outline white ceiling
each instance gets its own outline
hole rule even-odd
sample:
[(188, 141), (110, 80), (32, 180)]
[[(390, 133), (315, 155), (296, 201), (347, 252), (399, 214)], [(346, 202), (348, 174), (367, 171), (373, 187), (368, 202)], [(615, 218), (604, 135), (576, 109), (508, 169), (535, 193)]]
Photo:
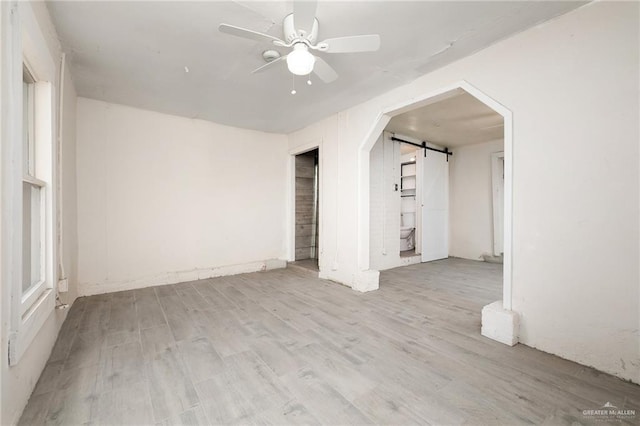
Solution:
[[(403, 113), (392, 118), (385, 130), (450, 148), (496, 140), (504, 137), (503, 117), (468, 93), (460, 89), (455, 95), (434, 103)], [(410, 149), (406, 148), (403, 153)]]
[(319, 39), (348, 35), (379, 33), (383, 44), (379, 52), (352, 54), (322, 54), (341, 76), (334, 83), (306, 86), (304, 78), (296, 78), (298, 93), (291, 96), (292, 77), (283, 63), (281, 68), (253, 75), (249, 72), (264, 63), (260, 53), (270, 46), (217, 32), (218, 25), (223, 22), (282, 37), (281, 19), (293, 9), (289, 2), (137, 2), (55, 1), (48, 4), (64, 49), (70, 60), (70, 67), (79, 95), (86, 97), (235, 126), (272, 132), (290, 132), (408, 82), (426, 73), (536, 24), (581, 6), (581, 2), (525, 1), (480, 2), (476, 1), (407, 2), (395, 1), (319, 2), (317, 17), (320, 23)]

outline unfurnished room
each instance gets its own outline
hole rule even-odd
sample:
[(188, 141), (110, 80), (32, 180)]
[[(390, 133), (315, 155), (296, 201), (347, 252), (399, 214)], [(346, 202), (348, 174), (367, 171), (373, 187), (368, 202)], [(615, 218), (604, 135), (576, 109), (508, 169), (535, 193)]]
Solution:
[(2, 0), (0, 14), (0, 424), (5, 425), (525, 425), (640, 424), (640, 1), (315, 1), (58, 1)]

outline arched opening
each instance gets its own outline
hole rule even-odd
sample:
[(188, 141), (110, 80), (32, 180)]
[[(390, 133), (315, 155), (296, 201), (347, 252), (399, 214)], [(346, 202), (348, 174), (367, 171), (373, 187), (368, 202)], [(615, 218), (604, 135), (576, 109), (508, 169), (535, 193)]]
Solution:
[[(371, 257), (372, 237), (371, 230), (380, 228), (378, 223), (372, 228), (370, 213), (372, 208), (371, 177), (371, 153), (375, 146), (385, 139), (399, 139), (416, 145), (416, 155), (424, 153), (426, 147), (448, 151), (449, 147), (428, 144), (423, 140), (413, 137), (400, 138), (388, 131), (394, 119), (410, 111), (425, 109), (440, 102), (445, 103), (463, 94), (471, 97), (501, 117), (503, 146), (502, 150), (487, 158), (489, 170), (499, 168), (504, 171), (500, 196), (498, 200), (492, 197), (492, 207), (495, 211), (496, 200), (504, 206), (493, 216), (491, 226), (492, 240), (490, 256), (502, 253), (502, 299), (485, 307), (483, 311), (483, 334), (507, 344), (517, 344), (517, 316), (511, 310), (512, 260), (512, 192), (513, 164), (512, 151), (513, 147), (512, 116), (510, 110), (467, 82), (460, 82), (431, 93), (412, 98), (381, 111), (367, 136), (360, 146), (359, 157), (359, 186), (358, 215), (359, 219), (358, 238), (359, 270), (373, 274), (379, 271), (380, 263)], [(424, 247), (419, 247), (421, 241), (429, 241), (433, 236), (425, 236), (426, 225), (421, 227), (420, 220), (429, 220), (429, 216), (425, 211), (424, 200), (419, 200), (416, 216), (415, 235), (417, 249), (415, 255), (422, 255), (418, 261), (429, 261), (443, 256), (424, 256)], [(449, 228), (448, 211), (437, 212), (445, 223), (443, 227), (448, 236)], [(393, 254), (400, 262), (397, 266), (402, 266), (402, 257), (393, 246)], [(401, 194), (403, 177), (398, 173)], [(439, 251), (445, 250), (448, 257), (448, 239), (445, 248), (440, 247)], [(399, 226), (403, 219), (399, 216), (394, 219)], [(442, 158), (448, 158), (449, 154), (441, 153)], [(402, 161), (398, 161), (397, 167), (402, 167)], [(387, 262), (387, 266), (394, 266), (393, 262)], [(374, 203), (380, 203), (374, 196)], [(398, 239), (400, 239), (400, 229), (398, 229)], [(501, 234), (503, 240), (497, 241)], [(495, 229), (498, 223), (501, 229)]]

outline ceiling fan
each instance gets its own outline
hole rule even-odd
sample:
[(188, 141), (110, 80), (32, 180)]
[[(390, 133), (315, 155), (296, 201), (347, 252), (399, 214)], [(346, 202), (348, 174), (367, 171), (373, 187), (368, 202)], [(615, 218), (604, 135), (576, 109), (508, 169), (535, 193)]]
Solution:
[(281, 56), (254, 70), (253, 73), (261, 72), (271, 68), (285, 60), (290, 72), (296, 75), (307, 75), (313, 72), (325, 83), (329, 83), (335, 80), (338, 76), (334, 69), (321, 57), (313, 55), (310, 50), (328, 53), (348, 53), (377, 51), (380, 46), (380, 35), (362, 35), (332, 38), (317, 42), (318, 29), (319, 23), (315, 16), (318, 1), (293, 0), (293, 13), (286, 16), (283, 21), (284, 40), (270, 35), (227, 24), (221, 24), (218, 30), (224, 33), (257, 41), (270, 41), (274, 46), (293, 49), (287, 55)]

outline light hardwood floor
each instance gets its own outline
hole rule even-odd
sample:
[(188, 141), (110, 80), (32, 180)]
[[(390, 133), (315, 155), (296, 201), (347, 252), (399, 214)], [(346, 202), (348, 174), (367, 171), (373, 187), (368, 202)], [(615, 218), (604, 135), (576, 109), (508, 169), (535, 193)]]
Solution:
[(581, 414), (584, 409), (597, 409), (608, 401), (621, 408), (640, 409), (640, 387), (523, 345), (509, 347), (480, 336), (480, 307), (501, 297), (501, 265), (451, 259), (406, 267), (381, 273), (381, 290), (365, 294), (288, 269), (198, 281), (78, 299), (71, 310), (48, 363), (22, 417), (21, 424), (292, 424), (527, 424), (596, 424)]

